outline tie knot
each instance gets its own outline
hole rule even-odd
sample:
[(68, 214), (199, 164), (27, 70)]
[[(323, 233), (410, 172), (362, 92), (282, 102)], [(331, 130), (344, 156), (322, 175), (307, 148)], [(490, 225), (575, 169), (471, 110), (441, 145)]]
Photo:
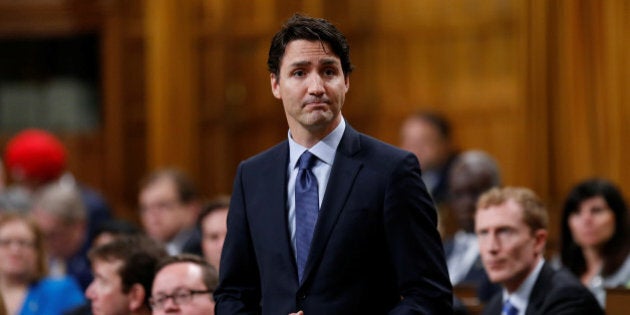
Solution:
[(317, 157), (310, 152), (309, 151), (305, 151), (300, 157), (298, 161), (298, 168), (301, 170), (306, 169), (310, 169), (314, 166), (316, 161), (317, 161)]
[(514, 305), (513, 306), (509, 300), (507, 300), (504, 305), (503, 308), (503, 313), (501, 314), (508, 315), (516, 315), (518, 314), (518, 310)]

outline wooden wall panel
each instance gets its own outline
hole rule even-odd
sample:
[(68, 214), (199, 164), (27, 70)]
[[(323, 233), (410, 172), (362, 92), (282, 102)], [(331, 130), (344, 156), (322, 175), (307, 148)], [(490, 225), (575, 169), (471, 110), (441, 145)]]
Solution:
[[(118, 0), (98, 2), (84, 9), (81, 1), (34, 1), (44, 9), (56, 6), (53, 31), (46, 31), (35, 23), (42, 9), (0, 0), (0, 8), (9, 8), (13, 14), (23, 8), (25, 22), (12, 18), (0, 23), (0, 36), (52, 36), (59, 32), (79, 32), (87, 27), (100, 31), (102, 44), (104, 127), (90, 135), (64, 135), (73, 149), (71, 160), (79, 178), (101, 189), (122, 217), (135, 218), (137, 183), (153, 167), (172, 164), (190, 171), (206, 195), (229, 193), (238, 162), (286, 138), (287, 127), (281, 104), (271, 95), (266, 63), (269, 41), (284, 20), (297, 11), (330, 19), (348, 36), (355, 70), (343, 113), (355, 128), (393, 144), (398, 144), (398, 128), (405, 116), (419, 108), (441, 112), (452, 121), (455, 141), (461, 149), (483, 148), (498, 159), (506, 184), (529, 186), (550, 202), (553, 226), (557, 225), (558, 207), (571, 185), (589, 175), (609, 177), (630, 192), (630, 170), (625, 164), (629, 159), (630, 113), (628, 41), (630, 3), (626, 1), (551, 1), (541, 0), (488, 1), (392, 0), (265, 0), (249, 2), (223, 0), (135, 1)], [(83, 13), (88, 19), (68, 18)]]

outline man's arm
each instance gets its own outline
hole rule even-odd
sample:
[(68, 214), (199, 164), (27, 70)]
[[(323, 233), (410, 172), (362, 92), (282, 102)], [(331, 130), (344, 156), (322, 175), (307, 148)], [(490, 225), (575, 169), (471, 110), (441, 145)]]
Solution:
[(389, 314), (452, 314), (452, 290), (446, 266), (445, 258), (440, 236), (437, 230), (437, 212), (421, 178), (420, 168), (415, 156), (408, 154), (395, 170), (389, 184), (385, 198), (384, 213), (384, 223), (386, 236), (392, 262), (396, 270), (397, 280), (401, 301)]
[(214, 295), (216, 303), (215, 310), (216, 314), (260, 314), (260, 287), (258, 269), (248, 226), (247, 218), (244, 201), (245, 199), (243, 185), (243, 163), (238, 169), (234, 184), (227, 222), (228, 229), (222, 253), (220, 268), (220, 283)]

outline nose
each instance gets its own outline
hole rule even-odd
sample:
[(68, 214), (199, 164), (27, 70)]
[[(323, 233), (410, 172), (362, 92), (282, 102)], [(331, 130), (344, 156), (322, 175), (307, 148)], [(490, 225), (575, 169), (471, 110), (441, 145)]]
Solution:
[(94, 282), (91, 282), (89, 286), (86, 289), (85, 293), (86, 297), (90, 300), (94, 300), (95, 296), (93, 290), (94, 292), (93, 285), (94, 287)]
[(175, 303), (173, 298), (169, 298), (165, 301), (163, 309), (165, 313), (167, 313), (174, 312), (179, 310), (179, 305)]
[(323, 95), (324, 91), (324, 86), (322, 78), (319, 75), (315, 74), (313, 75), (312, 75), (309, 81), (308, 92), (312, 95), (319, 96)]

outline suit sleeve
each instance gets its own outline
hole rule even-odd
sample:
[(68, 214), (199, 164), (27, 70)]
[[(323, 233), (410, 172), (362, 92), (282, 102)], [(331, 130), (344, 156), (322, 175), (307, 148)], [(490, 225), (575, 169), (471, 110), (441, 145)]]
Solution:
[(222, 253), (219, 285), (214, 295), (216, 303), (215, 310), (216, 314), (259, 314), (260, 296), (259, 274), (251, 238), (245, 206), (243, 171), (243, 163), (238, 169), (234, 184), (227, 222), (228, 229)]
[(421, 178), (420, 168), (416, 157), (408, 153), (402, 161), (396, 168), (388, 185), (384, 203), (384, 227), (392, 263), (396, 270), (397, 280), (401, 301), (389, 314), (452, 314), (452, 289), (447, 271), (444, 252), (440, 236), (437, 230), (437, 212)]

